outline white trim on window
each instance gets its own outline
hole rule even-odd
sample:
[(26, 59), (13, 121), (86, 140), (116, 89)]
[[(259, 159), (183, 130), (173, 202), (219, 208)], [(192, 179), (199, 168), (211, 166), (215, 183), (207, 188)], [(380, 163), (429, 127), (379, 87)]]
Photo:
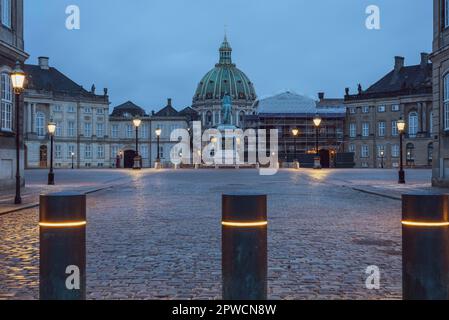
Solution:
[(13, 127), (12, 126), (12, 122), (13, 104), (12, 106), (13, 98), (12, 87), (10, 77), (8, 73), (1, 73), (0, 99), (0, 126), (1, 130), (6, 131), (12, 131)]

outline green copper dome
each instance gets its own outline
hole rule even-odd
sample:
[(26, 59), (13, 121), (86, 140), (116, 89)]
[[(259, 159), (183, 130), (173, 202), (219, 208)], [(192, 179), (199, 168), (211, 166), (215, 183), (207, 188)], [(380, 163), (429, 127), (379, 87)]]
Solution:
[(256, 99), (256, 93), (253, 84), (245, 74), (232, 63), (232, 49), (225, 35), (225, 38), (220, 48), (220, 58), (219, 63), (215, 65), (215, 68), (208, 72), (199, 83), (194, 98), (194, 102), (208, 100), (221, 100), (225, 94), (230, 94), (233, 100), (243, 100), (252, 101)]

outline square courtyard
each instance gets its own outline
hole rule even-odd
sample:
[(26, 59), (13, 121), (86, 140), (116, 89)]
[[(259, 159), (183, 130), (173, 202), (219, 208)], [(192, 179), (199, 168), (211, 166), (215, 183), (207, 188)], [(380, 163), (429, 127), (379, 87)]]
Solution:
[[(133, 170), (56, 170), (56, 186), (44, 190), (48, 192), (63, 190), (83, 190), (99, 187), (88, 195), (87, 258), (87, 281), (88, 299), (221, 299), (221, 194), (241, 192), (268, 194), (268, 298), (276, 299), (401, 299), (401, 194), (409, 191), (430, 190), (430, 170), (411, 170), (407, 172), (408, 184), (400, 187), (396, 186), (397, 172), (393, 170), (282, 170), (272, 176), (260, 176), (257, 170)], [(38, 299), (39, 247), (38, 207), (0, 215), (0, 299)], [(26, 173), (28, 184), (26, 195), (31, 203), (37, 199), (37, 192), (45, 183), (46, 171), (34, 170)], [(366, 286), (366, 268), (376, 265), (381, 271), (380, 290), (369, 290)], [(1, 199), (6, 206), (9, 196), (4, 194)]]

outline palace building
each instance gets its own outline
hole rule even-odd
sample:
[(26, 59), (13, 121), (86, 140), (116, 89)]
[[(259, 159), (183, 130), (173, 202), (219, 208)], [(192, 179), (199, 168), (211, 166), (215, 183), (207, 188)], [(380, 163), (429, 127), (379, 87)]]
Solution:
[(25, 129), (24, 133), (26, 150), (26, 168), (47, 168), (50, 164), (50, 139), (47, 129), (47, 124), (51, 121), (56, 124), (54, 151), (54, 167), (59, 168), (71, 167), (73, 162), (75, 168), (110, 167), (109, 150), (109, 99), (105, 88), (103, 95), (96, 95), (94, 85), (89, 92), (77, 84), (55, 68), (49, 66), (49, 58), (40, 56), (38, 65), (26, 65), (24, 70), (27, 75), (27, 83), (24, 96), (25, 104)]
[(438, 186), (449, 187), (449, 10), (449, 0), (434, 0), (434, 21), (433, 44), (433, 52), (431, 56), (433, 67), (433, 94), (434, 116), (432, 136), (434, 143), (433, 180), (432, 178), (433, 185)]
[(421, 63), (417, 65), (406, 66), (404, 57), (395, 57), (394, 68), (378, 81), (365, 90), (359, 85), (357, 94), (350, 94), (349, 89), (346, 89), (345, 104), (347, 108), (346, 129), (346, 150), (355, 154), (356, 168), (399, 168), (400, 156), (400, 142), (397, 121), (402, 118), (406, 123), (406, 131), (404, 135), (403, 153), (406, 167), (431, 167), (433, 160), (433, 125), (434, 113), (432, 97), (432, 65), (429, 61), (429, 54), (421, 53)]
[[(28, 57), (24, 50), (23, 4), (23, 0), (6, 0), (0, 2), (0, 190), (12, 188), (15, 184), (16, 164), (16, 137), (22, 131), (23, 125), (23, 101), (19, 101), (20, 106), (19, 127), (16, 126), (16, 120), (15, 97), (11, 82), (10, 75), (17, 61), (23, 64)], [(19, 167), (23, 173), (24, 162), (23, 141), (24, 140), (20, 139), (20, 163)]]
[(222, 103), (223, 99), (226, 95), (230, 96), (232, 100), (231, 125), (242, 127), (245, 115), (249, 115), (255, 112), (253, 104), (257, 97), (253, 84), (244, 72), (238, 69), (232, 60), (232, 49), (228, 41), (226, 35), (219, 51), (219, 61), (215, 67), (206, 74), (199, 83), (193, 99), (192, 108), (199, 114), (202, 124), (205, 129), (218, 126), (222, 123)]

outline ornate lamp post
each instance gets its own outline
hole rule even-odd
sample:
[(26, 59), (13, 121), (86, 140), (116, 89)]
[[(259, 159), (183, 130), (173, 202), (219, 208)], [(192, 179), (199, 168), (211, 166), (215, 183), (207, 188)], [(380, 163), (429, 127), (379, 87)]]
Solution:
[(138, 131), (142, 121), (140, 118), (137, 117), (133, 119), (133, 123), (136, 129), (136, 153), (134, 159), (134, 164), (133, 169), (136, 170), (140, 170), (141, 168), (141, 158), (139, 154), (138, 135)]
[(314, 164), (314, 169), (321, 169), (321, 162), (319, 150), (319, 132), (320, 126), (322, 122), (322, 118), (320, 117), (318, 113), (317, 113), (313, 119), (313, 120), (315, 127), (316, 142), (315, 146), (316, 154)]
[(47, 126), (48, 132), (50, 136), (50, 170), (48, 176), (48, 185), (53, 185), (55, 184), (54, 180), (53, 163), (53, 150), (54, 140), (54, 136), (56, 129), (56, 123), (55, 123), (51, 120), (48, 124)]
[(299, 169), (299, 162), (297, 158), (297, 138), (300, 132), (299, 129), (295, 128), (293, 129), (292, 130), (292, 134), (294, 138), (294, 162), (297, 169)]
[(157, 153), (156, 164), (156, 168), (159, 169), (160, 167), (160, 161), (161, 163), (160, 154), (160, 137), (162, 133), (162, 130), (159, 128), (158, 127), (155, 131), (155, 133), (157, 137)]
[(399, 132), (400, 140), (400, 162), (399, 179), (398, 183), (401, 184), (405, 184), (405, 175), (403, 163), (403, 137), (405, 130), (406, 124), (402, 117), (397, 121), (397, 127)]
[(16, 147), (16, 187), (15, 204), (22, 204), (21, 193), (20, 159), (20, 96), (24, 89), (25, 75), (20, 66), (20, 62), (17, 61), (15, 68), (11, 74), (11, 80), (15, 95), (15, 119), (16, 141), (15, 139)]

